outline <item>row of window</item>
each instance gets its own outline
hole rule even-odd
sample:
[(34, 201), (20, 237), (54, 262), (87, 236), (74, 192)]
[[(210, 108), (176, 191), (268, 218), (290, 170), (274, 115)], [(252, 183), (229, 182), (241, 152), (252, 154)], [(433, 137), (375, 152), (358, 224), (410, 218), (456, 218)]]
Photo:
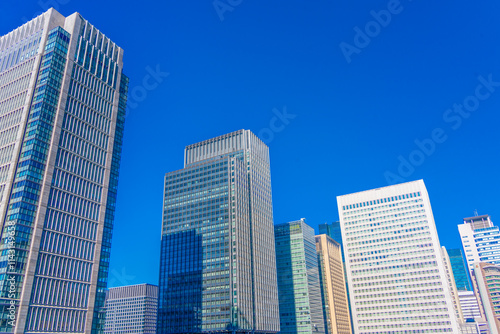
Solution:
[(418, 192), (413, 192), (415, 193), (412, 193), (400, 195), (388, 197), (375, 200), (367, 201), (343, 206), (343, 210), (348, 210), (374, 205), (391, 202), (397, 201), (410, 198), (420, 197), (422, 193)]

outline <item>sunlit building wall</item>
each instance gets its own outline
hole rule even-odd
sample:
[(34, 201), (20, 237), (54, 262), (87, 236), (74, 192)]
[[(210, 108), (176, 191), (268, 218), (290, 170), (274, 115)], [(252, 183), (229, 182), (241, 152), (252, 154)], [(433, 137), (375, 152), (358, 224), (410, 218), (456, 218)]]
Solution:
[(77, 12), (67, 17), (51, 9), (0, 38), (0, 225), (2, 229), (0, 275), (0, 332), (29, 333), (100, 333), (104, 325), (104, 304), (108, 272), (128, 85), (128, 79), (123, 73), (123, 50)]
[(354, 333), (393, 333), (397, 332), (432, 333), (458, 333), (459, 329), (452, 299), (429, 198), (424, 182), (420, 180), (337, 197), (338, 207), (344, 245), (344, 251), (354, 328)]

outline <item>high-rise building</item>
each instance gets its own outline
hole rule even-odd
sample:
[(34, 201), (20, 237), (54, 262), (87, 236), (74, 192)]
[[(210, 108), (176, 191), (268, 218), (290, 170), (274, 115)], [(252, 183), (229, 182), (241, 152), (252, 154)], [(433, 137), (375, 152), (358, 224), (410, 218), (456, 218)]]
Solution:
[(106, 296), (106, 316), (104, 334), (128, 334), (132, 333), (141, 334), (156, 334), (158, 303), (158, 287), (154, 285), (146, 284), (135, 285), (110, 288)]
[[(326, 223), (319, 225), (319, 234), (325, 234), (332, 238), (332, 239), (340, 244), (341, 250), (343, 247), (342, 235), (341, 230), (340, 223), (341, 222), (337, 221), (330, 224)], [(349, 290), (347, 284), (347, 279), (345, 267), (345, 260), (344, 253), (342, 250), (342, 260), (344, 268), (344, 272), (345, 276), (344, 279), (345, 287), (347, 295), (347, 299), (349, 300)], [(351, 330), (354, 326), (352, 320), (352, 312), (350, 303), (348, 303), (349, 316), (351, 323)]]
[(458, 225), (459, 232), (461, 237), (463, 248), (469, 271), (469, 274), (473, 272), (475, 262), (486, 262), (500, 265), (500, 231), (499, 227), (494, 225), (489, 215), (480, 215), (463, 219), (463, 224)]
[(103, 328), (104, 303), (108, 271), (128, 84), (128, 79), (122, 72), (124, 51), (78, 13), (66, 17), (51, 9), (0, 38), (0, 215), (2, 230), (0, 272), (0, 332), (29, 333), (96, 333)]
[(463, 316), (466, 321), (470, 321), (482, 318), (482, 311), (478, 302), (476, 295), (473, 291), (458, 291), (458, 294), (461, 306)]
[(443, 258), (443, 261), (446, 274), (447, 281), (449, 286), (453, 304), (455, 312), (460, 324), (464, 324), (464, 318), (462, 312), (458, 295), (458, 291), (455, 284), (455, 280), (453, 271), (449, 256), (446, 249), (443, 245), (441, 248), (441, 254)]
[(319, 229), (319, 234), (325, 234), (327, 235), (342, 246), (342, 235), (341, 233), (340, 222), (338, 221), (334, 222), (330, 223), (332, 224), (325, 223), (321, 224), (318, 225)]
[(463, 254), (461, 249), (447, 249), (448, 254), (452, 268), (456, 286), (458, 291), (472, 291), (469, 278), (469, 273), (466, 265), (465, 264)]
[(474, 263), (473, 276), (473, 281), (475, 288), (476, 295), (481, 302), (484, 311), (484, 315), (489, 327), (491, 334), (500, 334), (500, 266), (498, 265), (483, 262)]
[(325, 333), (330, 334), (351, 334), (351, 324), (348, 303), (348, 299), (345, 282), (344, 267), (342, 260), (342, 246), (326, 234), (316, 235), (316, 249), (318, 253), (318, 259), (320, 271), (320, 283), (322, 295), (323, 313), (325, 321)]
[(354, 328), (355, 334), (370, 333), (459, 333), (458, 320), (455, 314), (435, 224), (428, 194), (423, 181), (420, 180), (337, 197), (338, 207), (344, 245), (344, 251)]
[(274, 333), (279, 332), (279, 316), (270, 174), (269, 154), (268, 147), (249, 130), (241, 130), (185, 147), (184, 169), (165, 174), (164, 197), (160, 271), (158, 333), (217, 332), (241, 332)]
[(319, 267), (314, 233), (314, 229), (305, 223), (305, 218), (297, 221), (275, 225), (276, 255), (278, 278), (280, 324), (280, 334), (319, 333), (325, 333)]

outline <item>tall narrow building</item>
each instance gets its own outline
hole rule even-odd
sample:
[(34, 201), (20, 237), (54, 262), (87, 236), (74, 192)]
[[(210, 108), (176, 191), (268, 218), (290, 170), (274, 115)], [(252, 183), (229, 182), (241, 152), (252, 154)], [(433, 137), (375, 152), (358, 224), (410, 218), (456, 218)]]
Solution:
[(97, 333), (103, 329), (104, 305), (123, 131), (128, 79), (122, 72), (124, 51), (78, 13), (66, 17), (51, 9), (0, 38), (0, 215), (2, 230), (0, 272), (0, 332), (29, 333)]
[(279, 319), (274, 237), (269, 158), (268, 147), (249, 130), (241, 130), (185, 147), (184, 169), (165, 174), (159, 293), (158, 333), (238, 332), (275, 333), (279, 331)]
[(456, 314), (458, 320), (460, 324), (463, 324), (465, 321), (463, 316), (457, 289), (455, 282), (455, 279), (449, 255), (445, 247), (443, 245), (441, 248), (441, 252), (443, 259), (446, 276), (450, 290), (453, 304)]
[(447, 249), (447, 253), (448, 253), (454, 276), (456, 285), (458, 291), (472, 291), (470, 282), (469, 277), (469, 272), (467, 267), (465, 264), (463, 254), (461, 249)]
[(342, 259), (342, 249), (341, 245), (325, 234), (315, 236), (320, 272), (320, 282), (322, 298), (323, 313), (325, 320), (325, 333), (330, 334), (352, 334), (345, 278), (344, 269), (344, 265)]
[(337, 197), (338, 207), (344, 245), (344, 251), (354, 328), (355, 334), (376, 333), (459, 333), (458, 319), (456, 318), (428, 193), (422, 180), (420, 180)]
[(315, 241), (314, 229), (305, 223), (305, 218), (297, 221), (275, 225), (276, 257), (278, 276), (279, 305), (281, 334), (302, 334), (325, 333), (320, 277)]

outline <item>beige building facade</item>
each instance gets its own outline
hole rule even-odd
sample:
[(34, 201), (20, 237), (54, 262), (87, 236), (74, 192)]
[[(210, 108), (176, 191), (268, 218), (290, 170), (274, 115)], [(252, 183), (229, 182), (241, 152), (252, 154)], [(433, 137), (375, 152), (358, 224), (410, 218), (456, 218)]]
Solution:
[(325, 322), (326, 333), (331, 334), (352, 334), (344, 271), (342, 259), (341, 245), (325, 234), (316, 236), (316, 246), (320, 267), (320, 273)]

